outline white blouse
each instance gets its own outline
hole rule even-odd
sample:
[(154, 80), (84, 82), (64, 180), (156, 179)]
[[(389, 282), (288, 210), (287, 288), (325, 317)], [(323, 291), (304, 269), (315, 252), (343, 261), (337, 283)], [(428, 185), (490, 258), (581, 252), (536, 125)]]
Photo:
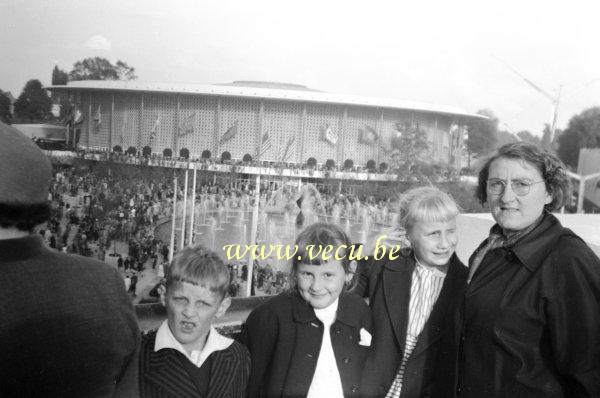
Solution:
[(314, 309), (315, 315), (324, 324), (324, 332), (319, 355), (315, 371), (307, 396), (307, 398), (320, 398), (324, 397), (331, 398), (343, 397), (343, 389), (331, 341), (330, 331), (331, 325), (335, 323), (339, 299), (337, 299), (327, 307), (322, 309)]

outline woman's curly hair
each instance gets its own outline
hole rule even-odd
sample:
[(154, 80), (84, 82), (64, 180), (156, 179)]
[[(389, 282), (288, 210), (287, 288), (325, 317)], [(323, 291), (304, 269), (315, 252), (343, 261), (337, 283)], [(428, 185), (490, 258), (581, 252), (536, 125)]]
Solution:
[(498, 158), (519, 159), (533, 165), (541, 174), (546, 186), (547, 191), (552, 195), (552, 201), (544, 206), (545, 211), (553, 211), (559, 209), (568, 203), (570, 199), (571, 187), (570, 179), (567, 173), (567, 169), (563, 162), (555, 155), (530, 143), (522, 141), (518, 142), (506, 144), (501, 147), (485, 161), (479, 173), (478, 180), (478, 184), (475, 195), (482, 205), (487, 202), (487, 182), (491, 163)]

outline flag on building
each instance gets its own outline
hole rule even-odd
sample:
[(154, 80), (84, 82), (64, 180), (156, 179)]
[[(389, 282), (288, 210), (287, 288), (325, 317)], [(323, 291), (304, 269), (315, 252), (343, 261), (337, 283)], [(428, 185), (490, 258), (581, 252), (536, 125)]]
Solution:
[(280, 159), (281, 162), (292, 162), (294, 158), (295, 154), (296, 144), (294, 135), (292, 135), (288, 141), (283, 153)]
[(98, 105), (98, 107), (96, 113), (95, 113), (93, 121), (98, 125), (102, 124), (101, 123), (101, 105)]
[(179, 132), (179, 137), (184, 136), (189, 134), (193, 134), (195, 130), (196, 120), (197, 113), (195, 111), (194, 113), (185, 118), (181, 121)]
[(262, 138), (261, 142), (261, 146), (259, 152), (259, 159), (262, 160), (268, 151), (271, 149), (272, 145), (272, 138), (266, 131)]
[(226, 142), (230, 140), (234, 137), (235, 137), (238, 131), (238, 120), (236, 120), (232, 126), (228, 128), (219, 141), (220, 146), (221, 145)]
[(329, 124), (324, 124), (326, 125), (321, 128), (322, 139), (323, 139), (328, 142), (332, 145), (336, 145), (338, 141), (338, 134), (332, 130)]
[(155, 120), (155, 121), (151, 131), (149, 142), (149, 146), (151, 146), (155, 139), (159, 129), (161, 121), (160, 120), (160, 116), (159, 114)]
[(83, 120), (83, 115), (82, 113), (76, 105), (75, 105), (73, 109), (73, 124), (76, 125), (82, 122)]
[(370, 145), (374, 143), (378, 138), (378, 134), (374, 128), (366, 124), (364, 129), (359, 129), (359, 142)]

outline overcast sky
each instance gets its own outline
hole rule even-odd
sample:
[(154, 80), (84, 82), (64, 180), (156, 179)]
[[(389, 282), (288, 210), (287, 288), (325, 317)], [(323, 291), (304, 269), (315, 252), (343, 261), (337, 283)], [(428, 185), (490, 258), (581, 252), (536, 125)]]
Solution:
[(31, 0), (0, 0), (0, 89), (18, 96), (27, 80), (36, 78), (49, 85), (54, 64), (69, 72), (75, 61), (99, 55), (113, 62), (121, 60), (134, 67), (140, 81), (214, 83), (242, 80), (257, 80), (297, 83), (328, 92), (423, 101), (457, 106), (472, 112), (489, 107), (500, 119), (502, 128), (517, 132), (525, 128), (540, 136), (544, 124), (551, 120), (552, 104), (549, 100), (529, 86), (502, 62), (509, 65), (554, 97), (563, 84), (558, 126), (564, 129), (570, 117), (589, 107), (600, 105), (600, 40), (599, 3), (590, 1), (548, 1), (504, 0), (500, 2), (468, 1), (373, 1), (281, 0), (219, 1)]

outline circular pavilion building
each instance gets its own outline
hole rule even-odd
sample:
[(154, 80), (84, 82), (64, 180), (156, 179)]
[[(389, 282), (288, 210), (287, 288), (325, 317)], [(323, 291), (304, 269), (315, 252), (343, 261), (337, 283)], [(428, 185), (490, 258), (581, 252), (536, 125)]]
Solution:
[(251, 158), (255, 160), (294, 163), (303, 163), (313, 157), (318, 163), (342, 165), (349, 160), (356, 166), (371, 164), (392, 163), (395, 157), (402, 156), (405, 142), (401, 138), (408, 130), (427, 141), (427, 161), (460, 169), (461, 151), (469, 120), (482, 117), (456, 107), (401, 100), (336, 94), (311, 89), (300, 85), (250, 81), (237, 81), (232, 83), (208, 85), (161, 83), (150, 83), (138, 81), (73, 81), (64, 86), (52, 86), (47, 89), (71, 96), (81, 120), (70, 139), (80, 146), (89, 149), (111, 149), (118, 145), (125, 150), (130, 147), (162, 154), (166, 150), (176, 156), (185, 148), (191, 157), (199, 157), (210, 152), (212, 157), (220, 157), (227, 151), (232, 159)]

